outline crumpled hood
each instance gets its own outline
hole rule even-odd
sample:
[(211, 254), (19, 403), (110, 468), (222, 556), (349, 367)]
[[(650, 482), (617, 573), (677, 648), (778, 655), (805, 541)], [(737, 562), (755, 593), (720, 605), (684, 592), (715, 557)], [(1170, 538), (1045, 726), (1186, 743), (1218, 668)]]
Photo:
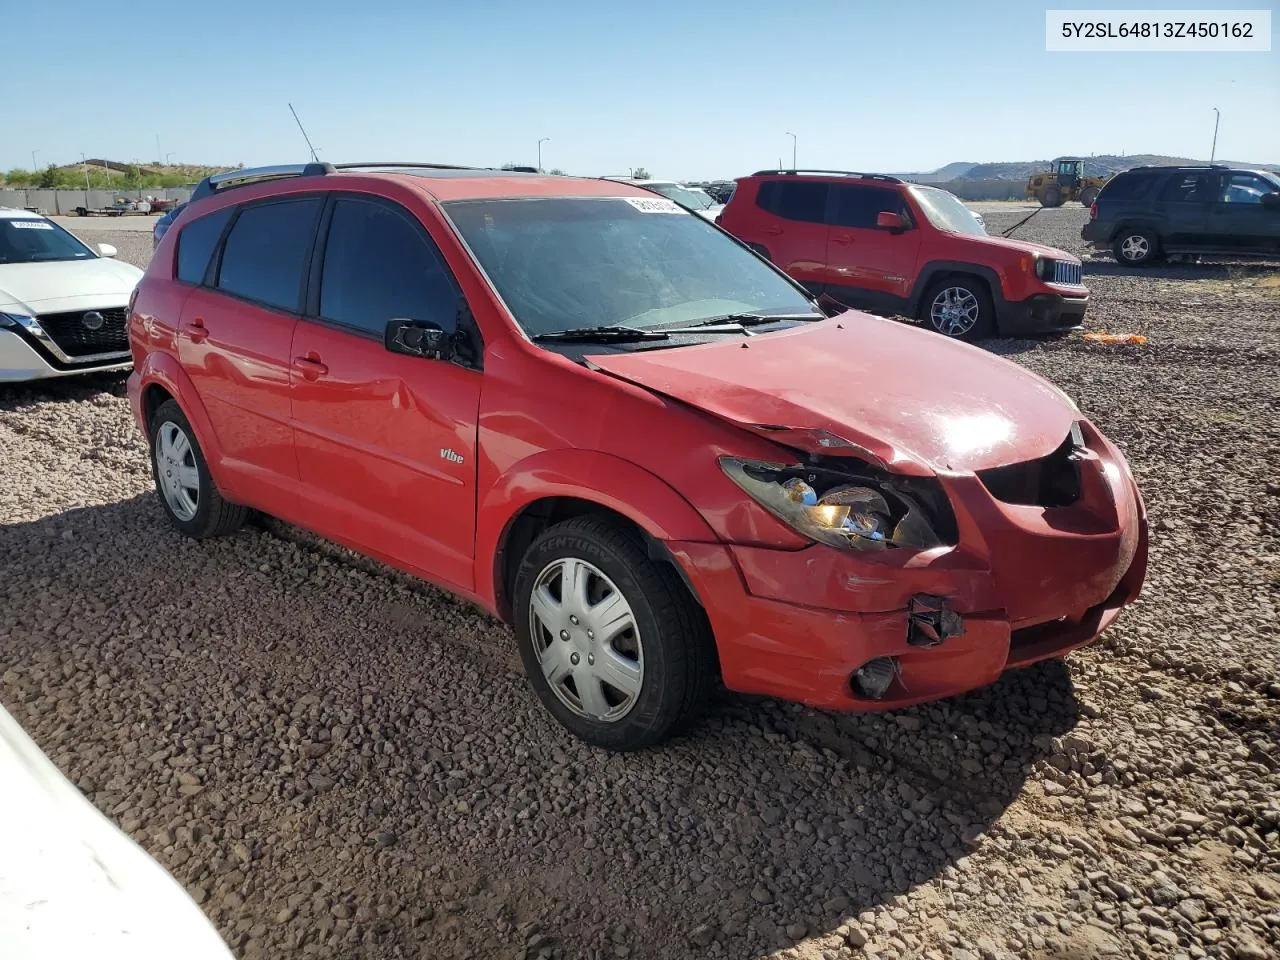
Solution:
[(1042, 378), (984, 350), (897, 322), (851, 311), (831, 319), (751, 338), (726, 337), (706, 345), (586, 357), (589, 365), (748, 428), (783, 428), (757, 431), (785, 445), (836, 455), (842, 451), (822, 448), (811, 431), (825, 431), (859, 446), (892, 470), (914, 474), (973, 471), (1034, 459), (1051, 453), (1065, 440), (1079, 412), (1063, 392)]
[(136, 266), (109, 258), (95, 258), (90, 260), (29, 263), (0, 264), (0, 312), (17, 313), (30, 315), (106, 306), (124, 306), (143, 273)]

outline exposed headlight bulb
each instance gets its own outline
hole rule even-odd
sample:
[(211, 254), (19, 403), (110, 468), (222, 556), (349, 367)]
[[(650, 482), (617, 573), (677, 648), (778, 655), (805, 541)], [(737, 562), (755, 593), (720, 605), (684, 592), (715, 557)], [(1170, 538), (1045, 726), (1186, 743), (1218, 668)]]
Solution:
[(847, 485), (834, 488), (822, 496), (814, 507), (808, 509), (805, 513), (816, 523), (844, 530), (847, 534), (886, 545), (892, 532), (891, 512), (885, 497), (874, 489), (861, 486)]

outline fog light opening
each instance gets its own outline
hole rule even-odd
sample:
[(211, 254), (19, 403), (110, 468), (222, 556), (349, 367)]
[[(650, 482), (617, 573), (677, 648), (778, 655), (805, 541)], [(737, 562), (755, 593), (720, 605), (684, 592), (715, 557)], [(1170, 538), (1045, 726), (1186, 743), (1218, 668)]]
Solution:
[(898, 673), (898, 663), (895, 657), (880, 657), (871, 660), (859, 667), (852, 676), (852, 685), (856, 694), (869, 699), (878, 700), (885, 695)]

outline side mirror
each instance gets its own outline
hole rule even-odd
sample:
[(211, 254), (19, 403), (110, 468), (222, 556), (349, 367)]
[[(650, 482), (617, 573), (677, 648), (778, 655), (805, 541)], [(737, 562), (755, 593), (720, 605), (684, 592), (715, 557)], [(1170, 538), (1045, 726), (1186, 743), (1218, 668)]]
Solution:
[(115, 246), (107, 243), (97, 243), (97, 249), (102, 257), (113, 258), (117, 256), (118, 251)]
[(906, 225), (902, 217), (899, 213), (888, 211), (882, 211), (877, 214), (876, 225), (878, 229), (888, 230), (892, 232), (900, 232), (906, 230)]
[(388, 322), (385, 330), (384, 345), (389, 352), (440, 360), (450, 359), (452, 350), (452, 342), (441, 326), (432, 321), (397, 318)]
[(1273, 192), (1265, 194), (1259, 199), (1262, 206), (1274, 209), (1280, 206), (1280, 192)]

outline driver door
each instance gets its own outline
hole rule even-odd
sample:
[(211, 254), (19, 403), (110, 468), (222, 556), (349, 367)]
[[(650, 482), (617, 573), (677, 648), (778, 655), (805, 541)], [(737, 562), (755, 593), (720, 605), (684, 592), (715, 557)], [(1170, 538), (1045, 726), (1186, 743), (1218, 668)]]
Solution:
[(383, 345), (388, 320), (405, 319), (434, 322), (450, 336), (455, 332), (462, 294), (435, 244), (419, 220), (401, 205), (370, 196), (337, 194), (325, 210), (311, 276), (307, 315), (298, 322), (292, 341), (290, 381), (294, 437), (300, 480), (311, 513), (309, 526), (319, 534), (377, 556), (444, 586), (473, 589), (477, 423), (482, 374), (470, 365), (391, 352)]

